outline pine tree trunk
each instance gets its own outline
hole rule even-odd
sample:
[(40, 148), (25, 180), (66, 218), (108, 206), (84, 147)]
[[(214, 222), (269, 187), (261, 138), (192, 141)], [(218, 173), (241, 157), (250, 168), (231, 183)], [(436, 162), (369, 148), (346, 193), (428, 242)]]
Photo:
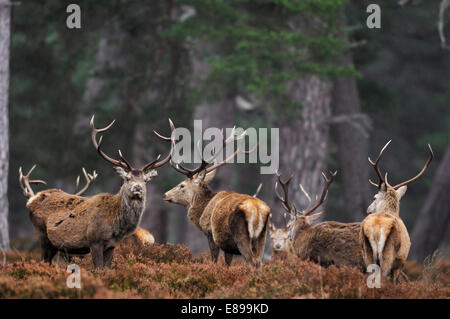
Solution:
[[(361, 115), (360, 101), (355, 77), (351, 76), (340, 77), (334, 81), (332, 109), (334, 117), (347, 117), (347, 120), (339, 122), (333, 127), (336, 131), (336, 138), (338, 146), (339, 166), (339, 172), (343, 195), (342, 210), (342, 214), (340, 214), (340, 220), (348, 222), (360, 220), (365, 214), (368, 205), (367, 201), (369, 197), (368, 192), (369, 165), (367, 160), (368, 156), (368, 147), (369, 133), (362, 124), (360, 119), (351, 119), (352, 116), (357, 116)], [(338, 59), (337, 64), (344, 67), (353, 64), (352, 54), (349, 50), (343, 56)], [(341, 26), (346, 27), (345, 14), (341, 15)], [(345, 40), (349, 40), (346, 34), (341, 36)]]
[(412, 233), (411, 239), (412, 245), (411, 249), (413, 258), (419, 261), (423, 261), (427, 256), (432, 254), (440, 245), (448, 228), (448, 224), (450, 220), (450, 146), (449, 143), (445, 154), (440, 163), (435, 175), (431, 190), (421, 211), (416, 220), (416, 223)]
[[(299, 189), (300, 182), (314, 201), (316, 195), (320, 196), (323, 186), (322, 171), (326, 173), (328, 152), (328, 138), (329, 126), (326, 119), (330, 117), (331, 85), (329, 81), (321, 79), (316, 76), (306, 76), (290, 83), (290, 90), (293, 100), (303, 104), (301, 111), (301, 120), (289, 120), (282, 118), (280, 122), (280, 172), (284, 181), (290, 174), (295, 173), (294, 178), (291, 182), (290, 192), (289, 196), (298, 209), (305, 209), (308, 205), (308, 200)], [(279, 226), (283, 226), (284, 222), (282, 216), (278, 212), (282, 211), (281, 205), (275, 200), (273, 191), (274, 176), (267, 182), (269, 186), (264, 197), (271, 208), (274, 222)], [(272, 197), (272, 202), (267, 201)]]
[(8, 178), (9, 156), (9, 133), (8, 110), (9, 76), (9, 62), (10, 40), (10, 3), (6, 0), (0, 0), (0, 247), (7, 249), (9, 249), (8, 215), (9, 206), (7, 194)]

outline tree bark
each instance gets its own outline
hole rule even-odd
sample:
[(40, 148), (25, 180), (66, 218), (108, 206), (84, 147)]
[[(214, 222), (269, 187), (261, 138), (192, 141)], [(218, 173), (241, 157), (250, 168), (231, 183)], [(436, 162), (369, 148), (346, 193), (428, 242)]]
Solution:
[[(323, 181), (321, 171), (326, 172), (327, 167), (329, 126), (326, 119), (330, 117), (331, 90), (332, 86), (330, 82), (313, 75), (309, 75), (292, 82), (289, 89), (293, 100), (303, 104), (301, 111), (301, 120), (288, 120), (282, 117), (279, 122), (280, 132), (280, 172), (284, 181), (290, 174), (296, 173), (291, 183), (289, 196), (299, 211), (306, 208), (310, 204), (299, 188), (300, 183), (314, 200), (316, 195), (320, 196), (323, 188)], [(271, 187), (266, 188), (266, 194), (265, 198), (271, 208), (274, 222), (279, 226), (284, 226), (283, 216), (277, 212), (283, 211), (280, 204), (275, 198), (273, 192), (274, 176), (267, 182)], [(272, 202), (267, 201), (271, 198)]]
[(412, 247), (411, 248), (413, 258), (419, 261), (423, 261), (428, 255), (432, 254), (440, 245), (448, 228), (448, 224), (450, 220), (450, 142), (436, 172), (431, 189), (424, 205), (418, 217), (411, 236)]
[(8, 214), (9, 206), (7, 194), (9, 159), (9, 130), (8, 107), (9, 79), (9, 63), (10, 41), (10, 3), (6, 0), (0, 0), (0, 248), (9, 249)]
[[(337, 205), (343, 208), (340, 209), (339, 220), (346, 222), (360, 220), (365, 214), (368, 204), (368, 177), (369, 179), (368, 150), (369, 132), (364, 126), (363, 120), (351, 117), (361, 115), (360, 101), (357, 86), (356, 80), (354, 76), (344, 76), (339, 78), (334, 81), (334, 85), (332, 99), (332, 109), (334, 118), (346, 116), (347, 120), (336, 123), (333, 128), (336, 130), (336, 139), (338, 146), (339, 168), (339, 174), (341, 182), (343, 195), (343, 201)], [(337, 60), (337, 64), (343, 67), (348, 66), (353, 64), (352, 52), (348, 51)], [(340, 18), (342, 27), (346, 27), (346, 19), (343, 13)], [(348, 41), (348, 36), (344, 33), (341, 38)]]

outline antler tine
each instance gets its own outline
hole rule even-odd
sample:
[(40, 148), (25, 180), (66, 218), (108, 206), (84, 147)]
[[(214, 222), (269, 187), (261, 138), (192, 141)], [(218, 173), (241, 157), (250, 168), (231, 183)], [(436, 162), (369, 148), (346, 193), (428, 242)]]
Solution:
[(94, 120), (95, 114), (94, 114), (91, 119), (90, 123), (91, 129), (91, 136), (92, 142), (97, 151), (101, 157), (107, 161), (115, 166), (119, 166), (126, 169), (130, 169), (128, 165), (124, 162), (117, 160), (114, 159), (105, 154), (100, 148), (101, 146), (103, 136), (100, 136), (98, 144), (96, 138), (97, 133), (106, 131), (115, 123), (115, 119), (107, 126), (103, 128), (99, 129), (95, 128), (94, 124)]
[(132, 166), (130, 164), (124, 157), (122, 154), (121, 150), (119, 149), (118, 151), (120, 159), (124, 162), (130, 171), (132, 170)]
[(256, 150), (259, 144), (259, 141), (258, 141), (253, 148), (248, 151), (243, 151), (243, 153), (248, 154), (250, 154)]
[(80, 177), (78, 174), (76, 181), (76, 185), (75, 189), (78, 190), (79, 187)]
[(370, 157), (368, 158), (369, 162), (374, 168), (376, 172), (379, 179), (379, 183), (377, 184), (376, 184), (370, 180), (369, 181), (371, 184), (375, 186), (376, 185), (379, 189), (381, 186), (382, 182), (384, 182), (383, 177), (379, 169), (378, 165), (382, 155), (384, 151), (390, 143), (391, 141), (390, 139), (384, 146), (381, 150), (375, 162), (373, 162), (370, 158)]
[(174, 169), (182, 174), (186, 175), (190, 173), (182, 167), (179, 166), (179, 163), (175, 163), (175, 165), (171, 158), (170, 163), (170, 164)]
[[(92, 174), (88, 174), (83, 166), (82, 171), (84, 176), (86, 180), (86, 183), (84, 187), (74, 195), (79, 196), (80, 196), (89, 188), (92, 183), (97, 177), (98, 176), (95, 170), (94, 170)], [(78, 176), (77, 179), (76, 185), (76, 189), (78, 189), (79, 182), (80, 176)]]
[(203, 160), (199, 167), (193, 169), (189, 169), (184, 167), (179, 163), (176, 163), (176, 165), (174, 165), (173, 161), (170, 161), (170, 165), (177, 171), (182, 174), (190, 178), (204, 169), (208, 164), (208, 163)]
[(303, 187), (301, 183), (300, 182), (299, 186), (302, 192), (308, 200), (308, 205), (306, 209), (308, 209), (311, 205), (312, 201), (310, 196)]
[(31, 184), (42, 184), (46, 185), (47, 184), (45, 181), (41, 180), (31, 180), (29, 179), (30, 175), (36, 167), (36, 164), (34, 164), (31, 169), (30, 169), (26, 175), (23, 175), (22, 168), (23, 167), (19, 167), (19, 184), (22, 190), (24, 195), (27, 197), (31, 197), (35, 195), (35, 194), (30, 185)]
[(321, 205), (324, 201), (327, 195), (329, 186), (330, 186), (334, 179), (337, 173), (337, 171), (334, 172), (334, 173), (330, 171), (331, 177), (328, 179), (324, 173), (322, 171), (322, 175), (323, 177), (325, 182), (321, 197), (320, 198), (318, 202), (304, 213), (304, 216), (308, 216), (309, 215)]
[(171, 142), (171, 146), (170, 151), (167, 157), (166, 156), (163, 160), (159, 161), (160, 155), (157, 157), (157, 159), (145, 165), (145, 166), (140, 170), (145, 171), (151, 168), (154, 169), (162, 166), (169, 162), (171, 159), (175, 144), (175, 137), (174, 130), (175, 132), (175, 127), (171, 119), (170, 118), (168, 119), (171, 131), (170, 138), (164, 136), (160, 134), (155, 131), (153, 131), (157, 136), (164, 140), (169, 141)]
[(235, 152), (226, 159), (224, 161), (216, 163), (212, 166), (207, 168), (206, 171), (208, 173), (226, 164), (234, 158), (239, 153), (240, 149), (239, 147)]
[(254, 197), (256, 198), (259, 194), (263, 184), (261, 183), (260, 183), (256, 191), (253, 195), (253, 197)]
[[(232, 142), (237, 141), (245, 137), (247, 133), (246, 129), (244, 132), (237, 136), (235, 136), (235, 132), (236, 130), (235, 125), (232, 129), (230, 134), (228, 138), (224, 138), (224, 129), (221, 130), (222, 140), (222, 151), (223, 151), (226, 145)], [(238, 147), (238, 149), (230, 156), (226, 159), (224, 161), (215, 163), (213, 166), (209, 167), (206, 169), (207, 173), (212, 171), (228, 163), (235, 157), (236, 157), (239, 152), (241, 148), (242, 147)], [(216, 159), (217, 155), (221, 152), (216, 152), (214, 151), (212, 158), (211, 158), (206, 162), (211, 162), (211, 161)]]
[(434, 155), (430, 144), (427, 144), (427, 145), (429, 149), (429, 157), (426, 162), (424, 166), (420, 172), (414, 177), (408, 180), (398, 184), (392, 187), (396, 190), (402, 186), (406, 185), (414, 181), (424, 174), (424, 173), (428, 168), (430, 164), (434, 157)]
[[(274, 186), (274, 191), (276, 196), (281, 203), (283, 207), (291, 216), (296, 214), (298, 212), (297, 211), (294, 204), (290, 204), (288, 194), (289, 184), (294, 176), (294, 174), (290, 174), (292, 175), (284, 182), (281, 180), (281, 176), (278, 172), (276, 173), (277, 177), (277, 181)], [(281, 196), (278, 191), (278, 183), (280, 183), (284, 193), (284, 197)]]

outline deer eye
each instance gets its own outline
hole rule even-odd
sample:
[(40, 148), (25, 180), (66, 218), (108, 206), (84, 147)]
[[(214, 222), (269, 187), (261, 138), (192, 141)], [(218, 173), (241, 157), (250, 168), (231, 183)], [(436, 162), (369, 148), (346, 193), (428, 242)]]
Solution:
[(184, 188), (186, 186), (184, 184), (180, 184), (180, 188)]

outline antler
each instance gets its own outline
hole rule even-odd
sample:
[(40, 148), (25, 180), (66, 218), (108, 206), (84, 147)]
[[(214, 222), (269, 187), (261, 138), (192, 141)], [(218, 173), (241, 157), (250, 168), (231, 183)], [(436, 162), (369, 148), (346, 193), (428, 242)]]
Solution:
[(260, 183), (256, 191), (253, 195), (253, 197), (255, 197), (256, 198), (259, 194), (262, 187), (262, 183)]
[(114, 166), (118, 166), (130, 171), (133, 169), (129, 163), (125, 160), (124, 160), (122, 155), (119, 149), (119, 156), (121, 157), (122, 161), (117, 160), (110, 157), (103, 152), (100, 148), (102, 141), (103, 136), (101, 136), (97, 144), (96, 136), (98, 132), (99, 133), (107, 131), (115, 122), (115, 120), (114, 120), (107, 126), (101, 129), (96, 129), (94, 126), (94, 119), (95, 115), (93, 115), (91, 119), (90, 124), (92, 130), (91, 135), (92, 142), (93, 144), (100, 156), (108, 162), (114, 165)]
[(150, 162), (144, 166), (144, 167), (140, 170), (145, 171), (151, 168), (154, 169), (160, 167), (164, 165), (171, 160), (171, 158), (175, 143), (174, 138), (175, 138), (175, 134), (173, 134), (175, 129), (175, 127), (171, 119), (169, 117), (169, 123), (171, 131), (171, 134), (169, 138), (164, 136), (163, 136), (155, 131), (153, 131), (157, 136), (164, 140), (172, 142), (171, 143), (171, 148), (169, 153), (167, 157), (160, 161), (159, 160), (161, 156), (162, 155), (158, 155), (158, 156), (154, 161)]
[(337, 173), (337, 171), (336, 171), (333, 173), (330, 171), (331, 176), (328, 180), (326, 176), (322, 171), (322, 175), (324, 179), (325, 183), (324, 188), (322, 192), (322, 194), (319, 200), (314, 206), (307, 210), (304, 214), (304, 216), (308, 216), (310, 214), (320, 206), (324, 201), (327, 195), (329, 186), (333, 181)]
[[(115, 166), (119, 166), (129, 171), (134, 170), (130, 163), (125, 159), (120, 150), (118, 152), (121, 160), (117, 160), (110, 157), (103, 152), (100, 148), (103, 136), (101, 136), (97, 144), (96, 137), (97, 133), (106, 131), (114, 124), (115, 120), (112, 121), (109, 125), (104, 128), (100, 129), (96, 129), (94, 126), (94, 115), (93, 115), (90, 122), (91, 127), (92, 131), (91, 136), (93, 145), (97, 150), (101, 157)], [(168, 162), (171, 158), (172, 153), (174, 148), (174, 134), (172, 134), (175, 128), (171, 120), (169, 118), (169, 122), (171, 130), (171, 137), (167, 138), (154, 131), (155, 134), (162, 139), (171, 141), (171, 148), (168, 156), (164, 160), (159, 161), (161, 155), (159, 155), (154, 161), (150, 162), (142, 167), (140, 171), (145, 171), (151, 168), (156, 168), (160, 167)]]
[[(79, 191), (74, 195), (80, 196), (89, 188), (92, 183), (97, 177), (98, 176), (95, 170), (92, 173), (92, 174), (87, 173), (84, 167), (82, 169), (86, 182), (85, 186)], [(76, 182), (76, 190), (78, 190), (80, 180), (80, 176), (78, 176)]]
[[(289, 203), (288, 193), (289, 185), (289, 184), (294, 176), (294, 174), (292, 174), (284, 183), (281, 179), (280, 173), (276, 172), (277, 177), (277, 181), (274, 186), (274, 191), (276, 196), (281, 203), (284, 209), (292, 216), (296, 215), (297, 210), (294, 204)], [(278, 187), (278, 183), (280, 184), (282, 188), (284, 193), (284, 197), (283, 197), (279, 194), (277, 189)]]
[(302, 184), (299, 184), (299, 186), (302, 192), (308, 200), (308, 205), (306, 209), (308, 209), (310, 206), (312, 202), (310, 195), (309, 195), (303, 187)]
[(398, 184), (394, 186), (390, 186), (388, 183), (387, 177), (387, 173), (386, 172), (385, 180), (386, 184), (396, 190), (401, 187), (410, 183), (414, 181), (424, 174), (425, 170), (426, 171), (434, 157), (434, 155), (431, 147), (429, 143), (428, 145), (429, 151), (429, 157), (426, 162), (424, 166), (420, 172), (414, 177), (408, 180)]
[(371, 157), (368, 158), (369, 162), (374, 168), (377, 174), (379, 179), (379, 183), (377, 184), (373, 182), (373, 181), (369, 179), (370, 184), (379, 188), (378, 189), (382, 188), (381, 187), (381, 185), (384, 181), (384, 179), (379, 169), (378, 165), (382, 155), (384, 151), (390, 143), (391, 141), (390, 139), (384, 146), (381, 150), (375, 162), (374, 162), (369, 158)]
[(42, 184), (46, 185), (46, 182), (42, 180), (29, 180), (30, 175), (35, 168), (36, 168), (36, 164), (34, 164), (31, 169), (30, 169), (26, 175), (23, 175), (22, 171), (22, 167), (19, 167), (19, 184), (22, 190), (24, 195), (28, 198), (29, 198), (35, 195), (35, 194), (30, 185), (31, 184)]
[[(196, 174), (204, 170), (208, 173), (226, 164), (234, 158), (239, 152), (241, 148), (238, 148), (234, 153), (223, 161), (217, 163), (215, 160), (217, 156), (220, 152), (213, 151), (213, 154), (211, 158), (206, 161), (200, 153), (202, 160), (201, 164), (197, 168), (191, 169), (185, 168), (179, 163), (174, 164), (171, 160), (170, 165), (177, 171), (184, 175), (185, 175), (189, 178), (193, 177)], [(246, 130), (239, 136), (235, 137), (235, 128), (234, 126), (228, 139), (224, 137), (223, 128), (221, 132), (222, 138), (222, 151), (226, 145), (232, 142), (237, 141), (241, 139), (246, 136)], [(207, 168), (207, 165), (214, 160), (215, 164)], [(251, 151), (247, 152), (247, 154), (253, 151), (257, 148), (255, 146)]]

